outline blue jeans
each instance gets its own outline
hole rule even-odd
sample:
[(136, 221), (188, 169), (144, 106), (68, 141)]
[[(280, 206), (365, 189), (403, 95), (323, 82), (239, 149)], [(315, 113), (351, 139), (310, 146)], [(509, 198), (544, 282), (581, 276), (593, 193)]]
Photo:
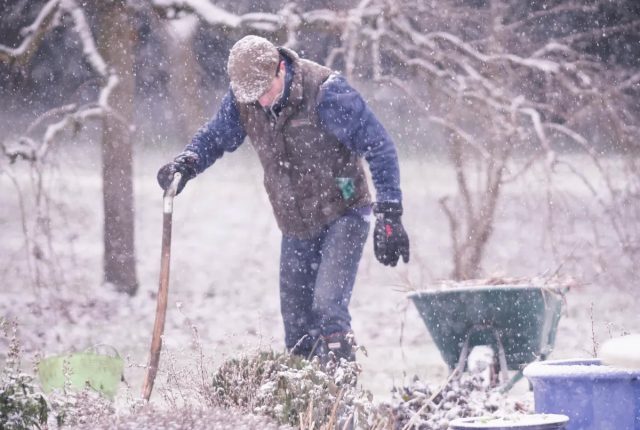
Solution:
[(325, 227), (319, 235), (313, 238), (306, 240), (283, 236), (281, 247), (280, 272), (280, 290), (281, 310), (285, 331), (285, 342), (287, 349), (297, 354), (306, 356), (311, 353), (319, 336), (325, 336), (336, 333), (351, 331), (351, 318), (348, 308), (363, 248), (369, 232), (369, 221), (356, 211), (350, 211)]

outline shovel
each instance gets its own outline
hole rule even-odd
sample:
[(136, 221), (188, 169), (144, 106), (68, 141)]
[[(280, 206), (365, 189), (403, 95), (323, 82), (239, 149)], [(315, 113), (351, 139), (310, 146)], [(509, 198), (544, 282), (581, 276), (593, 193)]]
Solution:
[(152, 391), (155, 378), (157, 373), (164, 329), (168, 296), (168, 291), (170, 264), (171, 235), (172, 227), (173, 201), (182, 175), (176, 171), (172, 182), (169, 187), (165, 190), (163, 198), (163, 225), (160, 276), (157, 298), (157, 305), (149, 358), (142, 390), (142, 396), (144, 400), (148, 402)]

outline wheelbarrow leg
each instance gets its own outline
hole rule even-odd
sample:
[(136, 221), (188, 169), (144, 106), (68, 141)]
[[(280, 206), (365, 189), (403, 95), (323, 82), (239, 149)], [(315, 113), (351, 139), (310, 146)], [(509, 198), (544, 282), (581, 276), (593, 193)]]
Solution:
[(501, 377), (503, 385), (507, 383), (509, 378), (508, 371), (506, 355), (500, 336), (499, 332), (496, 330), (494, 330), (494, 334), (496, 342), (498, 349), (498, 357)]
[[(494, 329), (493, 332), (496, 341), (498, 357), (498, 362), (500, 370), (500, 375), (499, 377), (501, 385), (499, 389), (501, 392), (505, 392), (511, 389), (523, 376), (522, 370), (519, 371), (513, 378), (509, 379), (508, 365), (506, 357), (506, 353), (500, 337), (499, 331)], [(471, 335), (476, 330), (472, 329), (467, 334), (460, 353), (457, 366), (452, 372), (461, 375), (465, 369), (470, 351), (470, 347), (469, 347)]]
[(511, 389), (523, 376), (523, 370), (519, 370), (513, 377), (509, 379), (508, 371), (508, 367), (505, 350), (504, 349), (499, 332), (496, 330), (494, 330), (494, 335), (496, 339), (496, 343), (498, 348), (498, 357), (502, 382), (502, 384), (499, 388), (499, 392), (505, 393)]
[(460, 375), (464, 372), (467, 360), (469, 355), (470, 350), (469, 352), (470, 333), (468, 333), (462, 347), (459, 358), (458, 363), (456, 367), (452, 373), (456, 373)]

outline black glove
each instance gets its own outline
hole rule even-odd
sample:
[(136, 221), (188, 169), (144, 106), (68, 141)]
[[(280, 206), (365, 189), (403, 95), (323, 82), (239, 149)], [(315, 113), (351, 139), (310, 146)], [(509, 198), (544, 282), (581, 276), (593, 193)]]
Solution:
[(165, 190), (171, 185), (175, 173), (178, 172), (181, 174), (181, 179), (178, 185), (176, 194), (180, 193), (188, 181), (197, 175), (197, 164), (198, 158), (196, 153), (188, 151), (185, 151), (174, 158), (174, 160), (160, 168), (157, 174), (157, 180), (161, 188)]
[(374, 211), (376, 218), (376, 223), (374, 231), (374, 250), (376, 258), (384, 265), (396, 266), (401, 255), (404, 262), (408, 264), (409, 258), (409, 240), (406, 232), (401, 222), (402, 206), (400, 203), (390, 202), (383, 202), (374, 204)]

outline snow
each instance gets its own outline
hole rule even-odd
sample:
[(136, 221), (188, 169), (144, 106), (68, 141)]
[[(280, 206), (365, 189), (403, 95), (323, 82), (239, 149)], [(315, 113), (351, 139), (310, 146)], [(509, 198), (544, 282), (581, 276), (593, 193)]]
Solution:
[(638, 370), (640, 370), (640, 334), (636, 334), (610, 339), (603, 344), (601, 351), (602, 362), (614, 367)]
[[(39, 158), (50, 155), (44, 177), (25, 171), (24, 164), (0, 165), (0, 316), (18, 320), (23, 345), (29, 355), (40, 353), (42, 356), (80, 350), (102, 342), (114, 346), (128, 362), (124, 378), (137, 397), (146, 361), (156, 305), (162, 206), (161, 192), (155, 183), (156, 168), (170, 159), (182, 145), (152, 149), (135, 142), (136, 246), (140, 289), (134, 298), (115, 292), (112, 286), (102, 284), (102, 185), (99, 143), (56, 140), (56, 151), (49, 151), (53, 141), (79, 119), (110, 113), (109, 98), (118, 82), (98, 51), (79, 1), (46, 0), (32, 25), (24, 28), (22, 43), (15, 49), (0, 46), (0, 58), (27, 56), (49, 21), (61, 18), (58, 9), (68, 12), (88, 65), (102, 77), (98, 104), (68, 105), (67, 115), (46, 127)], [(176, 362), (187, 367), (200, 359), (201, 352), (212, 366), (252, 350), (283, 347), (283, 330), (278, 306), (278, 250), (280, 240), (262, 184), (259, 162), (245, 147), (190, 183), (176, 200), (169, 303), (163, 352), (154, 400), (159, 401)], [(551, 370), (560, 375), (616, 375), (637, 378), (640, 370), (640, 342), (637, 335), (606, 339), (640, 330), (634, 265), (619, 252), (620, 238), (607, 222), (590, 218), (595, 201), (615, 189), (602, 187), (594, 178), (593, 189), (587, 190), (576, 176), (596, 178), (593, 170), (576, 159), (575, 176), (566, 179), (558, 176), (558, 194), (545, 196), (542, 174), (505, 187), (496, 215), (496, 228), (482, 262), (486, 275), (536, 277), (540, 274), (559, 271), (582, 280), (568, 293), (551, 359), (572, 358), (573, 367), (541, 362), (528, 371)], [(495, 70), (500, 75), (505, 69), (534, 75), (533, 81), (549, 81), (548, 103), (573, 93), (581, 102), (587, 86), (600, 84), (586, 62), (566, 63), (570, 47), (552, 41), (530, 55), (490, 54), (450, 32), (418, 33), (401, 13), (385, 23), (382, 13), (367, 0), (345, 15), (324, 9), (302, 14), (290, 3), (279, 14), (251, 13), (237, 16), (218, 7), (210, 0), (154, 0), (152, 4), (181, 10), (168, 21), (175, 37), (187, 41), (196, 31), (199, 20), (234, 32), (253, 28), (269, 33), (286, 27), (288, 47), (297, 42), (296, 32), (304, 22), (320, 22), (342, 31), (344, 66), (351, 76), (355, 60), (371, 50), (375, 63), (381, 59), (378, 45), (385, 33), (384, 25), (395, 25), (408, 35), (398, 38), (399, 50), (443, 53), (444, 67), (428, 56), (408, 59), (406, 62), (439, 77), (451, 76), (451, 92), (472, 102), (488, 98), (486, 107), (522, 116), (524, 123), (496, 124), (517, 132), (531, 123), (536, 136), (549, 150), (549, 139), (562, 135), (587, 148), (587, 139), (567, 126), (543, 121), (544, 106), (532, 108), (524, 95), (510, 94), (486, 70)], [(405, 215), (403, 216), (412, 243), (412, 263), (392, 269), (377, 264), (368, 241), (352, 301), (353, 324), (357, 340), (369, 353), (358, 353), (364, 372), (358, 381), (373, 392), (376, 400), (388, 398), (393, 385), (399, 386), (415, 373), (430, 385), (442, 384), (449, 372), (409, 297), (443, 287), (439, 281), (451, 272), (451, 234), (438, 200), (449, 196), (452, 209), (457, 185), (452, 166), (414, 147), (412, 157), (401, 156)], [(431, 121), (454, 133), (482, 157), (490, 159), (487, 142), (429, 109)], [(470, 368), (485, 372), (495, 358), (491, 349), (475, 349), (470, 358)], [(32, 211), (35, 199), (48, 202), (46, 212), (22, 219), (21, 210)], [(638, 85), (640, 72), (618, 82), (612, 94)], [(525, 380), (514, 389), (511, 395), (531, 402), (532, 396)], [(51, 194), (33, 196), (31, 183), (43, 180)], [(604, 364), (585, 364), (574, 359), (600, 355)], [(463, 289), (529, 288), (521, 285), (459, 287)], [(36, 235), (50, 229), (54, 234), (51, 243)], [(374, 63), (374, 76), (381, 79), (382, 69)], [(556, 77), (564, 89), (556, 94)], [(276, 387), (263, 385), (265, 395)]]
[(218, 7), (208, 0), (153, 0), (153, 4), (157, 6), (167, 8), (172, 7), (181, 8), (185, 8), (193, 11), (205, 21), (209, 24), (214, 25), (223, 25), (234, 28), (238, 27), (241, 23), (241, 18)]
[(59, 5), (59, 0), (49, 0), (41, 9), (33, 23), (28, 26), (23, 28), (20, 32), (24, 39), (18, 48), (12, 49), (0, 44), (0, 58), (5, 55), (11, 57), (19, 57), (26, 54), (32, 47), (32, 43), (37, 39), (37, 35), (44, 30), (44, 28), (50, 20), (53, 14), (57, 12)]
[(407, 297), (426, 295), (433, 295), (438, 294), (442, 291), (450, 291), (461, 292), (470, 291), (474, 292), (504, 290), (524, 290), (545, 288), (560, 293), (560, 287), (552, 285), (538, 285), (534, 282), (522, 284), (508, 284), (492, 285), (482, 283), (482, 279), (476, 282), (472, 281), (466, 281), (461, 283), (445, 282), (439, 282), (428, 286), (428, 288), (423, 290), (419, 290), (408, 293)]
[(273, 14), (258, 12), (253, 12), (242, 15), (242, 24), (249, 26), (253, 29), (270, 33), (274, 32), (283, 27), (284, 21), (284, 17), (279, 14)]
[(560, 65), (555, 62), (538, 58), (526, 58), (510, 54), (503, 54), (485, 55), (468, 43), (466, 43), (460, 38), (450, 33), (442, 32), (435, 32), (428, 34), (428, 38), (446, 40), (477, 59), (484, 62), (507, 61), (527, 67), (537, 69), (545, 73), (555, 73), (559, 71)]
[(565, 378), (569, 377), (576, 378), (599, 378), (604, 377), (612, 379), (635, 379), (640, 377), (640, 370), (635, 370), (619, 368), (606, 365), (599, 359), (589, 359), (583, 360), (567, 359), (565, 360), (560, 360), (532, 363), (525, 368), (524, 375), (530, 378)]
[(533, 414), (529, 415), (521, 414), (520, 415), (498, 416), (489, 416), (456, 420), (450, 424), (453, 430), (472, 429), (486, 429), (507, 428), (516, 430), (522, 428), (523, 430), (531, 428), (534, 426), (544, 426), (534, 428), (541, 429), (547, 428), (554, 429), (558, 427), (550, 425), (567, 423), (569, 420), (567, 416), (555, 414)]
[(532, 108), (519, 108), (518, 111), (530, 117), (534, 127), (534, 129), (539, 140), (543, 147), (550, 149), (549, 141), (548, 141), (542, 122), (540, 114), (538, 111)]
[[(85, 348), (102, 342), (114, 346), (126, 360), (125, 377), (134, 395), (138, 394), (149, 349), (158, 285), (162, 215), (162, 193), (155, 180), (157, 168), (176, 154), (179, 145), (157, 149), (141, 146), (137, 147), (135, 168), (136, 240), (140, 288), (136, 297), (127, 297), (102, 284), (102, 205), (99, 144), (68, 142), (49, 154), (54, 165), (65, 167), (54, 169), (52, 219), (57, 255), (52, 270), (59, 275), (51, 286), (38, 288), (29, 283), (17, 195), (5, 176), (0, 181), (0, 237), (0, 275), (4, 283), (0, 293), (0, 315), (17, 319), (23, 343), (29, 355), (39, 350), (44, 356)], [(284, 349), (278, 294), (278, 254), (280, 238), (262, 183), (262, 172), (256, 155), (245, 145), (188, 184), (174, 202), (173, 235), (169, 302), (160, 370), (152, 400), (157, 399), (166, 381), (169, 355), (182, 364), (191, 363), (198, 354), (193, 327), (197, 328), (200, 344), (214, 365), (257, 349)], [(428, 384), (439, 385), (449, 372), (415, 307), (405, 298), (408, 290), (425, 287), (447, 277), (451, 267), (448, 225), (437, 204), (439, 196), (455, 191), (455, 178), (447, 164), (433, 157), (401, 156), (405, 212), (404, 222), (412, 243), (412, 263), (391, 269), (376, 262), (370, 239), (366, 246), (351, 304), (356, 339), (369, 353), (358, 355), (364, 370), (358, 382), (373, 392), (375, 400), (389, 399), (391, 387), (416, 374)], [(569, 291), (551, 359), (590, 357), (594, 333), (598, 342), (625, 331), (640, 331), (637, 293), (597, 280)], [(514, 276), (532, 275), (557, 268), (553, 255), (540, 247), (546, 227), (533, 199), (537, 192), (533, 184), (524, 184), (522, 189), (512, 188), (506, 193), (484, 266), (489, 273), (506, 272)], [(589, 223), (576, 212), (556, 220), (558, 230), (585, 240)], [(583, 255), (576, 252), (564, 270), (570, 274), (587, 276), (592, 267), (590, 248), (581, 240)], [(589, 196), (575, 180), (565, 179), (561, 186), (580, 200)], [(532, 400), (525, 380), (511, 394)], [(19, 181), (24, 187), (30, 179), (24, 175)], [(621, 283), (635, 286), (634, 278)]]
[(197, 29), (198, 24), (198, 20), (197, 16), (193, 15), (186, 15), (179, 18), (173, 19), (169, 21), (169, 28), (171, 29), (172, 35), (176, 37), (179, 41), (187, 41), (191, 39)]
[(46, 20), (49, 15), (56, 11), (58, 7), (60, 2), (57, 0), (49, 0), (42, 8), (38, 14), (38, 15), (32, 24), (28, 26), (23, 28), (19, 33), (23, 36), (28, 36), (36, 33)]
[(74, 21), (74, 27), (81, 40), (84, 54), (86, 58), (93, 68), (97, 72), (102, 76), (106, 76), (108, 72), (107, 64), (99, 53), (97, 48), (90, 28), (83, 10), (74, 0), (64, 0), (60, 3), (66, 10), (70, 11)]
[(110, 96), (112, 92), (119, 82), (119, 78), (115, 75), (109, 75), (106, 86), (101, 90), (98, 101), (99, 106), (105, 109), (108, 109), (108, 101)]
[[(91, 118), (97, 118), (102, 117), (107, 113), (114, 115), (119, 119), (124, 120), (116, 112), (112, 111), (108, 103), (110, 95), (119, 82), (119, 78), (114, 74), (108, 74), (105, 85), (101, 90), (98, 99), (98, 107), (93, 107), (83, 106), (79, 111), (77, 105), (66, 105), (59, 109), (60, 113), (67, 113), (61, 120), (52, 123), (48, 125), (43, 135), (42, 143), (36, 152), (37, 159), (41, 159), (45, 157), (51, 148), (59, 134), (63, 133), (66, 130), (72, 125)], [(101, 56), (97, 58), (101, 61)]]

